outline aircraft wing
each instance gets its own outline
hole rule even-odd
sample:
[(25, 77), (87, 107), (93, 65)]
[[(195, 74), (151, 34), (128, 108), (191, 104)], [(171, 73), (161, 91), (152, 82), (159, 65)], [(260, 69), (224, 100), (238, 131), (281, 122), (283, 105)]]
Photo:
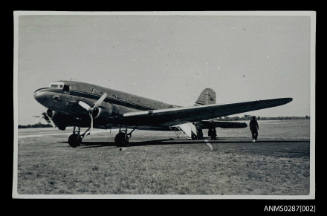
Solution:
[(154, 125), (158, 124), (162, 125), (171, 126), (188, 122), (193, 122), (210, 119), (218, 117), (224, 116), (257, 110), (267, 108), (283, 105), (292, 101), (292, 98), (279, 98), (275, 99), (271, 99), (227, 104), (220, 105), (216, 104), (204, 105), (188, 107), (182, 107), (163, 109), (144, 111), (128, 112), (124, 114), (121, 119), (124, 123), (129, 124), (133, 124), (137, 125), (139, 124)]

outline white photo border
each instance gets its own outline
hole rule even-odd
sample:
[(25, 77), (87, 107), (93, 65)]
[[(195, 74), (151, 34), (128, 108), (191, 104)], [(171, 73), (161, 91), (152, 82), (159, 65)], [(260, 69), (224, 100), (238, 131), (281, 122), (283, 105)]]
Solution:
[[(316, 11), (166, 11), (130, 12), (83, 12), (61, 11), (14, 11), (14, 68), (13, 85), (14, 133), (13, 172), (13, 180), (12, 197), (22, 199), (220, 199), (227, 200), (232, 199), (241, 200), (245, 199), (280, 200), (310, 200), (315, 199), (315, 113), (315, 92), (316, 78), (315, 74), (316, 64), (316, 60), (315, 56), (316, 50)], [(45, 194), (19, 194), (17, 190), (18, 184), (17, 180), (18, 176), (18, 69), (18, 50), (19, 20), (19, 16), (27, 16), (30, 15), (90, 15), (88, 16), (101, 15), (105, 16), (116, 15), (147, 15), (152, 16), (156, 15), (163, 16), (179, 15), (184, 16), (306, 16), (310, 17), (310, 191), (308, 195), (157, 195), (153, 194), (149, 195), (117, 194), (100, 195), (92, 194), (65, 194), (61, 195)]]

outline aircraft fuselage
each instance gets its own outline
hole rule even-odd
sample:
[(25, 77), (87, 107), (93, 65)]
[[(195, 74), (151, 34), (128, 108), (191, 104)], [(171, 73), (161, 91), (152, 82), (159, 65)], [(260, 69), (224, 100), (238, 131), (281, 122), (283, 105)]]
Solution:
[[(55, 124), (63, 127), (70, 126), (74, 126), (87, 127), (90, 123), (88, 112), (78, 105), (78, 101), (82, 101), (90, 105), (94, 104), (105, 92), (107, 95), (100, 107), (100, 111), (94, 120), (94, 127), (103, 128), (112, 128), (124, 126), (122, 122), (118, 121), (119, 117), (120, 116), (127, 112), (161, 109), (177, 107), (173, 105), (123, 92), (87, 83), (74, 81), (59, 81), (54, 84), (50, 84), (50, 87), (42, 88), (35, 91), (34, 94), (35, 99), (41, 104), (54, 113), (53, 120)], [(168, 130), (169, 128), (164, 127), (161, 125), (142, 125), (141, 121), (137, 126), (139, 128), (149, 129)]]
[[(93, 131), (93, 128), (119, 128), (119, 132), (114, 139), (118, 146), (127, 146), (130, 135), (135, 129), (152, 130), (181, 130), (189, 137), (193, 139), (201, 138), (202, 129), (207, 128), (211, 131), (217, 127), (232, 128), (239, 128), (246, 127), (246, 123), (217, 122), (213, 118), (283, 105), (292, 101), (292, 98), (280, 98), (224, 104), (215, 104), (215, 94), (213, 90), (207, 89), (203, 90), (195, 106), (185, 107), (181, 107), (119, 91), (83, 82), (69, 81), (60, 81), (51, 83), (49, 87), (39, 89), (34, 92), (34, 96), (37, 101), (48, 109), (46, 113), (42, 113), (45, 120), (62, 130), (69, 126), (74, 126), (73, 130), (73, 134), (69, 137), (68, 142), (72, 147), (78, 146), (81, 142), (88, 130)], [(80, 134), (80, 126), (89, 128), (82, 134)], [(127, 128), (133, 128), (131, 132), (127, 132)], [(214, 135), (213, 140), (216, 136), (216, 133), (209, 133)]]

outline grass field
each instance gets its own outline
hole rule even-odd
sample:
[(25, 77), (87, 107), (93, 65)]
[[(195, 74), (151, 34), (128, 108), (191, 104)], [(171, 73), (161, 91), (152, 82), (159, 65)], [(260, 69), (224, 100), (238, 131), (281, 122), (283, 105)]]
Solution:
[[(113, 144), (114, 134), (97, 134), (84, 140), (84, 145), (77, 148), (70, 148), (66, 142), (68, 135), (29, 137), (19, 138), (18, 165), (18, 193), (23, 194), (189, 194), (270, 195), (305, 195), (309, 193), (309, 141), (304, 141), (278, 141), (268, 140), (256, 143), (251, 143), (249, 137), (241, 137), (242, 142), (238, 141), (233, 142), (234, 137), (228, 138), (224, 137), (211, 144), (215, 150), (211, 151), (204, 143), (188, 141), (184, 138), (176, 139), (175, 133), (157, 132), (137, 132), (132, 137), (132, 146), (121, 150)], [(268, 130), (266, 126), (261, 124), (261, 131)], [(231, 133), (228, 129), (219, 133)], [(308, 133), (305, 129), (303, 137)], [(285, 126), (279, 125), (278, 129)], [(288, 134), (296, 134), (294, 131)], [(170, 140), (173, 136), (176, 140)], [(297, 128), (299, 124), (294, 124)]]

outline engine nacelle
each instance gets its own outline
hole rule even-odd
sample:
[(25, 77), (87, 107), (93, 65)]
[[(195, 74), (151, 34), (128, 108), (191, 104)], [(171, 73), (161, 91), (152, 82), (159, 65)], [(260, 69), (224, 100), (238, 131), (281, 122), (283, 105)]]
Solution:
[(93, 118), (96, 119), (106, 119), (112, 116), (113, 113), (111, 108), (107, 107), (105, 108), (107, 109), (104, 109), (100, 107), (96, 107), (96, 109), (95, 107), (92, 113)]
[(96, 107), (96, 109), (95, 107), (92, 113), (93, 118), (96, 119), (100, 116), (103, 111), (101, 108)]

